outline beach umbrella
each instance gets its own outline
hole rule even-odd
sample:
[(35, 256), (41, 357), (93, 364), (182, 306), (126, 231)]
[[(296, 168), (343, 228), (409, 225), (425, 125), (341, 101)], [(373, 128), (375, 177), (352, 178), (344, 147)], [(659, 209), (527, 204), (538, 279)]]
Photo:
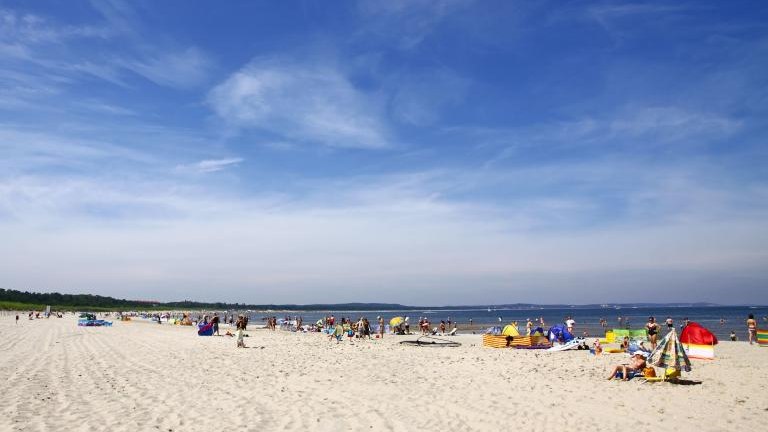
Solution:
[(661, 341), (653, 352), (648, 356), (648, 364), (658, 367), (665, 368), (673, 368), (690, 372), (691, 370), (691, 364), (682, 344), (673, 328)]
[(404, 323), (404, 318), (402, 317), (394, 317), (389, 321), (390, 326), (394, 327), (400, 325), (403, 321)]

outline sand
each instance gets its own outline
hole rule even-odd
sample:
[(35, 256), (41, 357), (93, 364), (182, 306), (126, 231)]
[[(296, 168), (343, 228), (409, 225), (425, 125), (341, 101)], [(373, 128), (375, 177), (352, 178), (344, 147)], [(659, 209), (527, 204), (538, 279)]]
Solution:
[(594, 357), (583, 351), (556, 353), (484, 348), (479, 335), (457, 336), (460, 348), (421, 348), (401, 346), (396, 342), (412, 338), (388, 336), (381, 340), (336, 343), (319, 334), (301, 334), (263, 330), (248, 331), (247, 349), (236, 349), (233, 337), (198, 337), (192, 328), (140, 322), (116, 322), (112, 328), (78, 328), (74, 317), (26, 320), (15, 326), (12, 315), (0, 318), (0, 431), (156, 431), (267, 430), (420, 430), (424, 431), (511, 430), (663, 430), (719, 431), (728, 430), (764, 430), (768, 416), (768, 349), (741, 343), (724, 342), (716, 347), (716, 361), (696, 361), (686, 378), (702, 381), (702, 385), (605, 381), (610, 366), (627, 360), (621, 353)]

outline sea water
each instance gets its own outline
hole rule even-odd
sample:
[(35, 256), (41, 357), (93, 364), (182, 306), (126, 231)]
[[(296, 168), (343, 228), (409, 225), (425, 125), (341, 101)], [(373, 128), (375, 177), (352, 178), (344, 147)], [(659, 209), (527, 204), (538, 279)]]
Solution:
[[(418, 331), (417, 325), (420, 318), (425, 317), (430, 321), (432, 327), (438, 326), (441, 320), (456, 323), (460, 332), (482, 332), (481, 328), (507, 324), (517, 320), (520, 329), (524, 330), (527, 319), (531, 319), (537, 327), (539, 319), (544, 319), (545, 330), (554, 324), (563, 323), (566, 318), (570, 316), (576, 321), (575, 332), (577, 336), (582, 336), (585, 330), (589, 336), (602, 336), (606, 329), (625, 328), (639, 329), (644, 327), (651, 315), (662, 328), (662, 336), (666, 331), (665, 319), (671, 316), (678, 331), (685, 318), (698, 323), (709, 329), (721, 340), (728, 340), (731, 331), (735, 332), (740, 340), (747, 340), (746, 320), (749, 314), (753, 314), (758, 322), (758, 327), (768, 328), (768, 307), (724, 306), (682, 307), (655, 306), (651, 307), (545, 308), (508, 308), (502, 309), (490, 308), (439, 310), (427, 310), (343, 311), (276, 311), (267, 313), (259, 312), (250, 313), (251, 323), (260, 323), (264, 317), (275, 316), (279, 319), (301, 317), (304, 324), (312, 324), (326, 316), (333, 315), (338, 320), (342, 317), (349, 318), (355, 321), (362, 317), (366, 317), (375, 325), (379, 315), (388, 323), (390, 319), (397, 316), (408, 317), (411, 324), (411, 331)], [(600, 327), (600, 318), (607, 320), (607, 328)], [(619, 325), (619, 317), (623, 318)], [(474, 325), (469, 327), (470, 322)]]

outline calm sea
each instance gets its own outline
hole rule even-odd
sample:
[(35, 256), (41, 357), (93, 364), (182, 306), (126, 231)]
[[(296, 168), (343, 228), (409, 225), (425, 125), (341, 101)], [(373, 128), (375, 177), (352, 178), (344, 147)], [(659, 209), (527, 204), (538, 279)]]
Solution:
[[(535, 321), (542, 317), (547, 327), (564, 321), (567, 316), (572, 316), (576, 323), (576, 333), (580, 336), (585, 329), (591, 336), (602, 335), (604, 330), (599, 323), (601, 318), (607, 319), (608, 328), (619, 327), (618, 317), (624, 318), (621, 328), (626, 328), (627, 318), (630, 328), (642, 328), (652, 315), (662, 327), (666, 318), (671, 316), (677, 329), (685, 318), (705, 326), (723, 340), (727, 340), (731, 331), (735, 331), (740, 340), (746, 339), (746, 320), (749, 314), (754, 314), (759, 323), (759, 327), (768, 327), (768, 307), (719, 306), (715, 307), (659, 307), (607, 308), (518, 309), (465, 309), (432, 311), (425, 310), (349, 311), (275, 312), (268, 314), (280, 318), (301, 316), (305, 324), (313, 323), (325, 316), (332, 314), (337, 318), (346, 317), (356, 320), (363, 315), (373, 322), (379, 314), (388, 322), (390, 318), (397, 316), (409, 317), (409, 321), (416, 323), (420, 317), (427, 317), (434, 326), (442, 320), (450, 320), (457, 323), (460, 330), (467, 327), (471, 320), (475, 327), (505, 324), (516, 320), (523, 329), (527, 318)], [(266, 313), (251, 313), (250, 318), (252, 323), (259, 323)]]

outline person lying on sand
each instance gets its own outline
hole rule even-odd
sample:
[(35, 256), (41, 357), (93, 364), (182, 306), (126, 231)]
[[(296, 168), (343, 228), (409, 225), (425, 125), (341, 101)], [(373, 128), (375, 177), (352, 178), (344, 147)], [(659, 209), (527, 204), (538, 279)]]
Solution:
[(622, 372), (622, 381), (628, 381), (628, 372), (635, 372), (642, 371), (642, 369), (646, 367), (646, 362), (645, 355), (641, 352), (636, 352), (632, 357), (631, 364), (624, 364), (615, 366), (609, 377), (606, 379), (611, 380), (616, 377), (617, 372)]

